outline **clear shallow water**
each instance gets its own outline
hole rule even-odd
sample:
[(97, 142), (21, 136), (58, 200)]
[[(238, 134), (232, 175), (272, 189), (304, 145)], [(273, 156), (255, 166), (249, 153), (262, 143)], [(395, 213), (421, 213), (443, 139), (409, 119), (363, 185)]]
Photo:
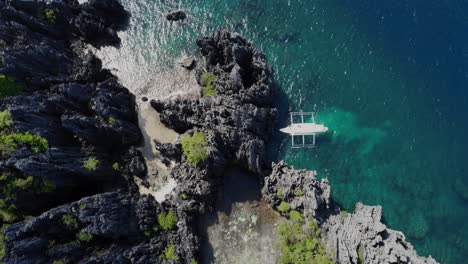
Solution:
[[(99, 52), (106, 67), (113, 69), (125, 85), (135, 91), (150, 89), (160, 76), (172, 78), (169, 73), (176, 60), (194, 52), (196, 38), (222, 27), (239, 32), (263, 49), (276, 72), (276, 79), (281, 91), (277, 99), (277, 106), (282, 114), (278, 127), (288, 123), (286, 112), (290, 110), (317, 110), (321, 121), (335, 132), (319, 139), (320, 147), (312, 150), (291, 150), (289, 138), (276, 134), (271, 148), (278, 153), (275, 159), (283, 159), (298, 168), (314, 169), (331, 181), (334, 199), (351, 211), (358, 200), (371, 205), (383, 205), (385, 221), (391, 228), (403, 231), (421, 255), (432, 255), (441, 263), (465, 263), (468, 255), (468, 200), (462, 198), (463, 189), (468, 194), (468, 138), (468, 93), (467, 89), (468, 67), (468, 1), (462, 0), (363, 1), (297, 0), (230, 0), (216, 1), (186, 0), (174, 1), (146, 0), (142, 1), (122, 0), (133, 15), (129, 29), (121, 35), (123, 40), (121, 49), (106, 48)], [(164, 18), (165, 11), (179, 6), (190, 11), (189, 19), (182, 23), (169, 23)]]

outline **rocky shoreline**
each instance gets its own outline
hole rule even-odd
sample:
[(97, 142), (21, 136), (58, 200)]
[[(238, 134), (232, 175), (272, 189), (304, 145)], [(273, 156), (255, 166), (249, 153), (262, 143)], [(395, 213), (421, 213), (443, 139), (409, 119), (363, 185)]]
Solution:
[[(419, 257), (402, 233), (391, 230), (381, 223), (381, 208), (358, 204), (355, 211), (344, 216), (330, 200), (330, 186), (326, 180), (317, 181), (313, 172), (295, 170), (282, 163), (272, 165), (267, 156), (267, 146), (277, 114), (271, 102), (275, 91), (273, 73), (264, 55), (249, 42), (237, 34), (219, 30), (212, 35), (197, 40), (197, 45), (205, 60), (204, 64), (197, 63), (195, 70), (200, 86), (207, 86), (202, 77), (207, 72), (216, 77), (212, 82), (216, 95), (190, 99), (151, 100), (150, 104), (160, 115), (161, 122), (181, 135), (189, 135), (197, 131), (206, 135), (207, 159), (194, 167), (183, 153), (180, 136), (175, 144), (155, 144), (163, 163), (168, 165), (171, 177), (179, 183), (161, 204), (150, 195), (141, 195), (132, 177), (146, 178), (147, 169), (143, 156), (136, 148), (141, 144), (142, 138), (138, 123), (134, 96), (107, 70), (103, 70), (100, 60), (86, 50), (87, 43), (95, 47), (120, 44), (116, 32), (124, 28), (129, 16), (117, 0), (92, 0), (80, 5), (76, 0), (50, 1), (0, 1), (0, 39), (4, 41), (0, 48), (0, 75), (10, 76), (25, 89), (16, 94), (0, 99), (0, 111), (10, 111), (12, 120), (11, 130), (30, 133), (46, 139), (49, 147), (45, 152), (36, 152), (22, 145), (10, 153), (1, 152), (0, 163), (2, 174), (0, 200), (1, 224), (7, 224), (0, 237), (0, 263), (192, 263), (200, 263), (200, 236), (196, 226), (197, 217), (212, 211), (226, 171), (234, 167), (253, 173), (263, 185), (262, 196), (274, 209), (284, 200), (305, 216), (316, 219), (328, 236), (327, 247), (336, 251), (335, 259), (341, 263), (359, 263), (358, 254), (363, 251), (367, 263), (436, 263), (433, 259)], [(54, 187), (43, 191), (33, 190), (37, 183), (22, 189), (17, 184), (30, 178), (34, 181)], [(166, 225), (164, 219), (170, 212), (176, 216), (176, 225)], [(16, 219), (3, 217), (13, 209)], [(6, 186), (17, 186), (13, 195), (7, 190)], [(296, 195), (299, 189), (304, 191), (304, 195)], [(89, 166), (93, 159), (98, 161)]]

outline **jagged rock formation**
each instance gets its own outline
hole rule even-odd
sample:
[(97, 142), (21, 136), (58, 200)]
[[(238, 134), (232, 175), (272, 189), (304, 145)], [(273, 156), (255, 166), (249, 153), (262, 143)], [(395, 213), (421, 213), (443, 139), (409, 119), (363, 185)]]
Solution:
[[(84, 53), (84, 42), (89, 42), (96, 46), (114, 44), (119, 42), (115, 32), (128, 16), (122, 6), (117, 1), (92, 1), (80, 7), (76, 1), (59, 1), (52, 3), (41, 1), (9, 1), (8, 3), (0, 2), (0, 38), (6, 43), (0, 50), (1, 59), (0, 74), (11, 77), (18, 83), (24, 87), (24, 91), (15, 96), (0, 99), (0, 109), (10, 111), (13, 121), (13, 130), (21, 132), (26, 131), (43, 137), (48, 140), (49, 149), (45, 152), (34, 152), (24, 146), (9, 154), (3, 154), (0, 158), (0, 169), (14, 179), (29, 177), (52, 183), (55, 187), (55, 191), (40, 195), (24, 192), (17, 194), (16, 206), (23, 215), (33, 215), (64, 202), (103, 191), (105, 186), (121, 186), (125, 181), (118, 171), (110, 169), (113, 163), (130, 164), (130, 160), (139, 158), (137, 152), (128, 153), (129, 147), (140, 142), (140, 132), (137, 125), (134, 98), (127, 89), (118, 84), (115, 78), (106, 70), (102, 70), (100, 60), (90, 53)], [(84, 169), (83, 162), (93, 156), (100, 162), (95, 171)], [(45, 10), (53, 10), (54, 21), (45, 20)], [(122, 16), (104, 15), (110, 10)], [(31, 204), (29, 199), (34, 199), (37, 203)]]
[(263, 198), (275, 208), (283, 201), (290, 203), (291, 209), (299, 211), (306, 216), (312, 216), (320, 225), (325, 233), (327, 247), (335, 252), (336, 260), (340, 263), (348, 263), (352, 264), (359, 263), (373, 264), (392, 263), (437, 264), (435, 260), (430, 257), (426, 258), (418, 256), (412, 245), (405, 241), (405, 236), (400, 232), (389, 229), (381, 222), (382, 210), (381, 206), (366, 206), (357, 202), (354, 213), (341, 213), (338, 207), (330, 202), (330, 187), (326, 178), (320, 181), (315, 178), (315, 172), (303, 170), (297, 170), (282, 163), (273, 164), (272, 174), (265, 178), (265, 184), (262, 190)]
[(275, 207), (283, 201), (290, 203), (292, 209), (301, 208), (304, 214), (304, 216), (316, 218), (321, 217), (323, 212), (328, 210), (330, 206), (330, 186), (328, 180), (324, 179), (319, 181), (315, 178), (316, 174), (315, 171), (299, 170), (294, 170), (281, 162), (272, 168), (272, 173), (264, 179), (264, 186), (262, 191), (264, 199), (269, 203)]
[[(241, 166), (262, 176), (269, 167), (266, 155), (266, 142), (271, 134), (276, 112), (271, 106), (273, 87), (272, 71), (263, 54), (254, 48), (252, 44), (239, 36), (220, 29), (213, 36), (200, 39), (196, 42), (206, 59), (206, 68), (208, 72), (213, 73), (216, 77), (214, 84), (217, 92), (217, 96), (206, 96), (196, 100), (184, 100), (158, 101), (152, 100), (151, 105), (161, 114), (160, 118), (163, 123), (181, 134), (194, 130), (205, 131), (209, 138), (211, 163), (221, 168), (236, 162)], [(199, 76), (203, 75), (202, 70), (198, 69)]]

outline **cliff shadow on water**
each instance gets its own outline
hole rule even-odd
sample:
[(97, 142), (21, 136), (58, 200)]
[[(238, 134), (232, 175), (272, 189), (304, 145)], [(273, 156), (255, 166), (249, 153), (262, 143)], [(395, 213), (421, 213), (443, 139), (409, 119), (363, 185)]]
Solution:
[(261, 185), (256, 176), (236, 168), (231, 168), (225, 172), (224, 185), (220, 188), (213, 212), (202, 216), (198, 220), (198, 230), (202, 237), (202, 264), (217, 263), (224, 264), (247, 263), (257, 264), (264, 263), (275, 263), (278, 255), (273, 246), (279, 241), (277, 235), (277, 226), (283, 221), (280, 215), (271, 208), (266, 202), (261, 199)]

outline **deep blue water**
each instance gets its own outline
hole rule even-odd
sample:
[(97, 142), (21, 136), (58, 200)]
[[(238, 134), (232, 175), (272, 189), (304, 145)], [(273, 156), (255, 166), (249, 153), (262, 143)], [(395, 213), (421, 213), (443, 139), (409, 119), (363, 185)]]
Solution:
[[(209, 1), (193, 0), (166, 1), (154, 0), (122, 0), (133, 16), (128, 31), (122, 33), (122, 47), (118, 50), (107, 48), (100, 52), (107, 67), (118, 69), (116, 73), (124, 84), (135, 91), (146, 85), (153, 76), (168, 70), (183, 54), (193, 54), (196, 38), (222, 27), (237, 31), (250, 39), (265, 52), (274, 69), (280, 91), (276, 104), (281, 113), (279, 127), (289, 122), (287, 112), (299, 110), (317, 110), (320, 120), (334, 132), (319, 139), (319, 147), (312, 150), (291, 150), (289, 138), (276, 133), (271, 149), (277, 159), (284, 159), (297, 168), (313, 169), (331, 181), (333, 198), (349, 211), (353, 210), (355, 203), (359, 201), (372, 205), (383, 205), (384, 219), (390, 228), (403, 231), (421, 255), (433, 255), (441, 263), (464, 264), (468, 258), (468, 115), (468, 1), (454, 0), (371, 1), (367, 0), (216, 0)], [(190, 11), (189, 19), (182, 23), (169, 23), (164, 18), (164, 12), (176, 6)]]

